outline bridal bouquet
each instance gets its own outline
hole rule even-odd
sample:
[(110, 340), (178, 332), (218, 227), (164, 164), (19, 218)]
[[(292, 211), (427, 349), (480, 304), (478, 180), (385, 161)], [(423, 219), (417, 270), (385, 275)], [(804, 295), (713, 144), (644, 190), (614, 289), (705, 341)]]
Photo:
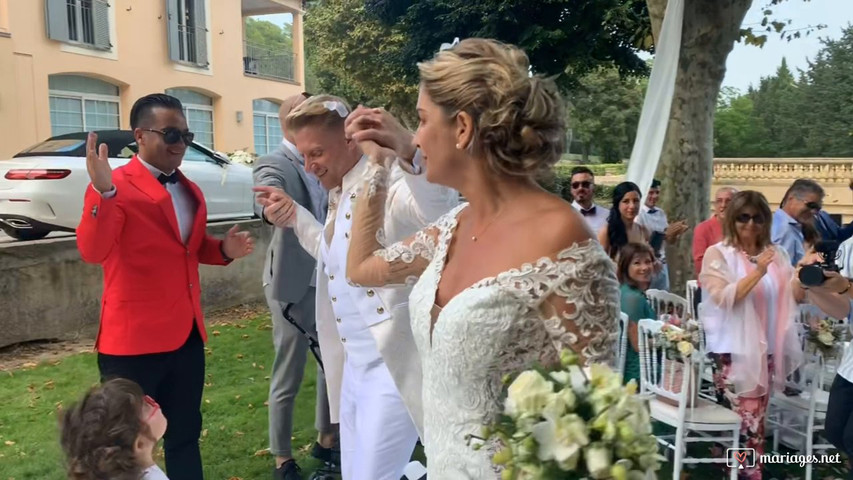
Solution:
[(657, 452), (657, 442), (652, 433), (646, 401), (636, 394), (636, 382), (623, 386), (619, 375), (603, 365), (592, 364), (588, 377), (579, 366), (577, 356), (565, 351), (562, 356), (562, 368), (553, 370), (533, 369), (524, 371), (513, 378), (504, 379), (507, 385), (504, 411), (497, 423), (484, 428), (484, 439), (501, 447), (493, 457), (494, 464), (503, 466), (502, 480), (591, 479), (638, 480), (654, 478), (661, 459)]
[(700, 324), (693, 319), (688, 319), (679, 326), (681, 327), (666, 323), (661, 328), (658, 340), (663, 345), (667, 358), (671, 360), (678, 360), (690, 358), (700, 345)]

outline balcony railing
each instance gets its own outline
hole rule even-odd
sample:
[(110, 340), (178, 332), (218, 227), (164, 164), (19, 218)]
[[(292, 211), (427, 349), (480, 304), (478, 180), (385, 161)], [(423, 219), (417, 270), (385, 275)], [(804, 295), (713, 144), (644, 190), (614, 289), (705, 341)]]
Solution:
[(245, 74), (265, 78), (288, 81), (295, 81), (294, 69), (295, 56), (292, 52), (286, 51), (276, 51), (246, 42), (244, 42), (244, 50), (243, 65)]

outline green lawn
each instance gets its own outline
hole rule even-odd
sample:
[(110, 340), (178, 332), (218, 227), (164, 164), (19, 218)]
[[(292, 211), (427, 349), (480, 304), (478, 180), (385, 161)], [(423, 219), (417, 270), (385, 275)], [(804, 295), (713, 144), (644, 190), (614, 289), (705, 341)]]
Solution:
[[(269, 370), (273, 357), (270, 320), (267, 315), (229, 325), (210, 326), (207, 350), (207, 376), (203, 404), (204, 428), (201, 446), (206, 479), (265, 479), (271, 476), (272, 459), (265, 450), (268, 446), (267, 409)], [(58, 443), (56, 408), (77, 400), (87, 388), (99, 381), (95, 354), (75, 354), (52, 364), (43, 364), (33, 368), (0, 373), (0, 466), (0, 480), (64, 479), (62, 456)], [(315, 460), (304, 458), (315, 437), (314, 424), (315, 367), (312, 361), (306, 370), (305, 380), (298, 396), (295, 413), (294, 449), (303, 468), (309, 471), (319, 465)]]
[[(266, 452), (268, 441), (266, 401), (269, 381), (269, 368), (273, 355), (269, 315), (238, 319), (232, 324), (210, 325), (207, 352), (207, 376), (203, 407), (204, 429), (201, 446), (207, 480), (250, 480), (270, 478), (272, 458)], [(86, 389), (98, 380), (95, 354), (81, 353), (30, 368), (0, 373), (0, 480), (51, 480), (64, 478), (62, 457), (58, 444), (56, 408), (79, 398)], [(294, 448), (306, 479), (318, 463), (306, 456), (315, 436), (314, 423), (315, 366), (312, 361), (307, 368), (304, 382), (298, 397), (295, 412)], [(717, 467), (702, 466), (687, 470), (687, 476), (693, 480), (717, 480), (724, 477)], [(803, 478), (803, 472), (799, 467), (774, 465), (770, 468), (774, 479)], [(845, 476), (840, 468), (821, 466), (813, 477), (820, 480)], [(670, 478), (671, 464), (664, 464), (660, 473), (660, 479)]]

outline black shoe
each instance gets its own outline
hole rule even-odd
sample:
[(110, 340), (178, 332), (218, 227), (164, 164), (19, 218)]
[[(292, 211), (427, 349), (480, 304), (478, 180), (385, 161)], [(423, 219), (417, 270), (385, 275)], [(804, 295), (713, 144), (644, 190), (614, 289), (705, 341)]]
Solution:
[(326, 448), (315, 442), (311, 451), (311, 456), (326, 463), (340, 466), (340, 449), (338, 445), (331, 448)]
[(273, 480), (303, 480), (300, 474), (301, 469), (295, 461), (291, 459), (285, 462), (279, 467), (274, 470), (273, 475)]

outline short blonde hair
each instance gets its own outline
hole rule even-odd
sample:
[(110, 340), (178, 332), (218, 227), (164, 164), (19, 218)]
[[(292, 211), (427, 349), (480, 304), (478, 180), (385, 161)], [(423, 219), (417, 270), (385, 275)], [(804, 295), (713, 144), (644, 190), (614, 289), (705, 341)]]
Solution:
[(300, 130), (309, 126), (343, 130), (346, 117), (351, 111), (349, 105), (341, 98), (330, 95), (316, 95), (307, 99), (289, 113), (285, 119), (285, 129), (292, 134), (296, 134)]
[(497, 173), (517, 177), (546, 177), (553, 173), (553, 166), (560, 158), (565, 148), (566, 130), (565, 105), (553, 80), (531, 74), (528, 56), (517, 47), (493, 40), (474, 38), (463, 40), (454, 47), (439, 52), (432, 60), (418, 64), (422, 85), (432, 101), (441, 107), (450, 118), (464, 111), (474, 119), (474, 140), (471, 147), (474, 153), (485, 157), (489, 167)]

